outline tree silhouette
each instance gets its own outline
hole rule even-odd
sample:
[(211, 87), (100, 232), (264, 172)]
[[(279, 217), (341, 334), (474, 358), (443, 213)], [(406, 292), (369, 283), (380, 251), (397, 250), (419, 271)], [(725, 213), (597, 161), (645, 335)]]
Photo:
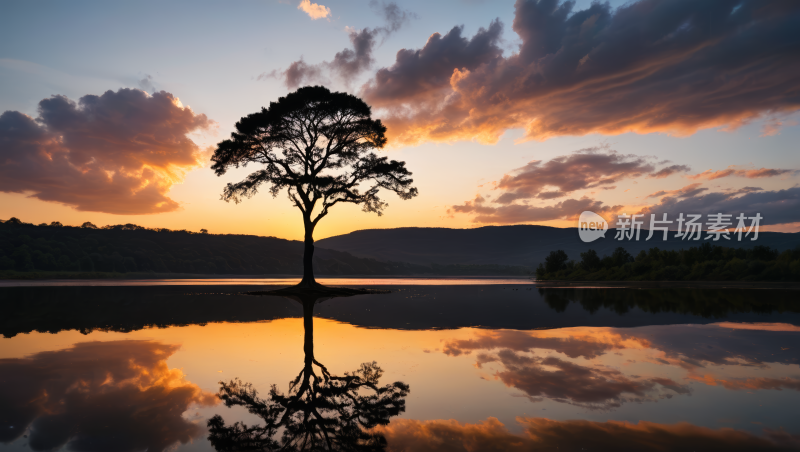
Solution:
[(377, 156), (372, 150), (383, 148), (387, 141), (385, 135), (386, 129), (380, 120), (372, 120), (370, 107), (358, 97), (343, 92), (332, 92), (322, 86), (302, 87), (257, 112), (242, 118), (236, 125), (230, 139), (220, 142), (212, 158), (212, 168), (219, 177), (229, 169), (256, 163), (262, 167), (239, 182), (227, 184), (221, 198), (226, 201), (238, 202), (257, 193), (262, 184), (266, 184), (274, 198), (286, 188), (290, 200), (302, 213), (305, 233), (304, 274), (301, 286), (315, 286), (312, 259), (314, 250), (313, 231), (320, 220), (328, 214), (330, 208), (339, 203), (361, 204), (363, 211), (380, 214), (387, 204), (377, 196), (381, 188), (395, 192), (402, 199), (409, 199), (417, 195), (404, 163)]
[[(405, 383), (397, 382), (380, 387), (379, 382), (383, 372), (375, 362), (362, 364), (359, 369), (341, 376), (331, 375), (327, 368), (315, 359), (313, 349), (313, 309), (315, 299), (300, 300), (304, 306), (304, 367), (291, 383), (288, 394), (281, 393), (276, 385), (272, 386), (266, 399), (259, 397), (256, 389), (238, 379), (220, 383), (219, 397), (228, 407), (241, 406), (264, 420), (264, 425), (248, 426), (240, 421), (228, 426), (219, 414), (208, 420), (209, 440), (218, 451), (312, 451), (320, 450), (343, 451), (384, 451), (387, 444), (383, 436), (370, 430), (380, 425), (388, 425), (390, 418), (405, 411), (405, 399), (410, 389)], [(319, 373), (314, 369), (315, 364), (319, 369)]]

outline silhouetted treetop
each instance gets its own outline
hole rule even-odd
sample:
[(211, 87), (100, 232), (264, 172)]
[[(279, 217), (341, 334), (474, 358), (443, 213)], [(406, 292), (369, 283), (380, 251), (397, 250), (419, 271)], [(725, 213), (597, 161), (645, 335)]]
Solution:
[(405, 168), (405, 163), (377, 156), (373, 151), (384, 147), (387, 141), (385, 134), (386, 128), (378, 119), (371, 119), (371, 108), (360, 99), (347, 93), (333, 92), (321, 86), (310, 86), (298, 89), (258, 112), (242, 118), (236, 125), (230, 139), (220, 142), (212, 158), (212, 168), (219, 177), (230, 169), (254, 163), (262, 166), (240, 182), (227, 184), (221, 197), (225, 201), (240, 202), (243, 197), (250, 197), (257, 193), (262, 184), (266, 184), (274, 198), (285, 188), (291, 202), (302, 212), (305, 236), (304, 275), (301, 285), (316, 285), (311, 264), (313, 253), (313, 231), (319, 221), (329, 213), (329, 209), (338, 203), (360, 204), (363, 211), (380, 214), (387, 205), (378, 195), (380, 189), (392, 190), (402, 199), (409, 199), (417, 195), (410, 172)]
[[(246, 166), (251, 163), (262, 164), (266, 167), (254, 172), (241, 182), (227, 185), (221, 198), (236, 202), (256, 194), (261, 184), (267, 183), (274, 197), (284, 188), (289, 190), (289, 198), (303, 213), (322, 202), (317, 220), (328, 214), (328, 208), (339, 202), (362, 204), (364, 211), (380, 213), (386, 205), (377, 195), (379, 189), (384, 188), (395, 192), (403, 199), (409, 199), (417, 194), (404, 163), (377, 156), (372, 150), (383, 148), (387, 141), (385, 136), (386, 128), (380, 121), (371, 119), (371, 108), (360, 99), (347, 93), (332, 92), (321, 86), (301, 88), (258, 112), (242, 118), (236, 125), (230, 139), (220, 143), (212, 159), (215, 173), (222, 176), (231, 167)], [(364, 181), (372, 181), (372, 186), (362, 190), (358, 186)]]

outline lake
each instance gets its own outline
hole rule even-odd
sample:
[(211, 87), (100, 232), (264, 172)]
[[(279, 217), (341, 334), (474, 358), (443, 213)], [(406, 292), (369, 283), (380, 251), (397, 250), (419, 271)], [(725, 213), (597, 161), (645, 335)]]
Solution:
[(800, 442), (800, 304), (797, 290), (724, 289), (540, 288), (527, 280), (449, 279), (321, 280), (325, 283), (392, 291), (317, 301), (242, 294), (288, 284), (294, 280), (214, 280), (41, 282), (7, 283), (0, 287), (0, 442), (1, 450), (151, 451), (298, 450), (482, 451), (487, 450), (796, 450)]

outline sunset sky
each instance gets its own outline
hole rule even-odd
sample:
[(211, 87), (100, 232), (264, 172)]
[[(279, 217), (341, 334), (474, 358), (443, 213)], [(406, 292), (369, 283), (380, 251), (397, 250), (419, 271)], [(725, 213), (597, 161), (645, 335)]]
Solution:
[(215, 177), (208, 161), (216, 143), (229, 136), (237, 120), (303, 85), (320, 84), (361, 96), (388, 127), (389, 146), (380, 152), (407, 163), (420, 195), (407, 201), (386, 194), (389, 205), (382, 217), (362, 212), (358, 206), (339, 205), (317, 226), (316, 239), (363, 229), (416, 226), (462, 228), (506, 224), (539, 224), (570, 228), (584, 209), (610, 216), (620, 213), (760, 213), (767, 230), (800, 232), (800, 32), (800, 3), (760, 1), (614, 1), (607, 3), (541, 1), (445, 1), (435, 2), (239, 0), (235, 1), (107, 2), (3, 1), (0, 14), (0, 220), (14, 216), (31, 223), (58, 221), (68, 225), (136, 223), (141, 226), (302, 239), (302, 219), (283, 194), (273, 199), (267, 190), (237, 205), (219, 200), (225, 183), (241, 180), (253, 166)]

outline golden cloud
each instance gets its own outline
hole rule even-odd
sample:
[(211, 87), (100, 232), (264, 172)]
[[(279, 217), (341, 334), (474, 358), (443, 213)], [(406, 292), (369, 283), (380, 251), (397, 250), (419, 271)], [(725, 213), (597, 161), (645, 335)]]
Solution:
[(35, 119), (17, 111), (7, 111), (0, 115), (0, 185), (0, 192), (27, 193), (38, 199), (66, 204), (79, 210), (121, 214), (144, 214), (174, 211), (181, 206), (166, 195), (174, 183), (181, 181), (186, 172), (203, 165), (203, 151), (186, 135), (196, 131), (209, 129), (213, 123), (204, 114), (196, 114), (171, 94), (163, 91), (151, 95), (136, 89), (121, 89), (117, 92), (109, 91), (100, 96), (90, 95), (82, 97), (77, 104), (63, 96), (54, 96), (39, 102), (39, 116)]

